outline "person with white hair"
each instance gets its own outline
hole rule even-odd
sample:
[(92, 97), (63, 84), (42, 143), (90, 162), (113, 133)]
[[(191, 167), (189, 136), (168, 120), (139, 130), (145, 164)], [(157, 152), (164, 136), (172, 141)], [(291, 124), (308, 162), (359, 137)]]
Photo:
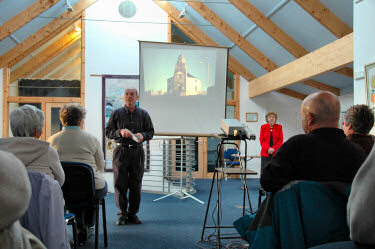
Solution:
[(20, 160), (10, 153), (2, 151), (0, 151), (0, 232), (0, 244), (2, 249), (46, 249), (42, 242), (30, 232), (21, 226), (19, 220), (27, 210), (31, 196), (31, 188), (29, 178), (26, 169)]
[(117, 109), (112, 113), (105, 131), (107, 138), (115, 140), (117, 145), (113, 153), (113, 162), (112, 164), (114, 176), (115, 198), (116, 204), (118, 208), (118, 219), (115, 225), (136, 224), (143, 224), (136, 214), (139, 212), (141, 197), (142, 180), (144, 172), (144, 165), (145, 157), (142, 142), (151, 140), (154, 134), (154, 130), (151, 118), (147, 111), (141, 108), (137, 107), (138, 93), (137, 89), (133, 88), (126, 88), (124, 94), (125, 102), (125, 106)]
[(10, 126), (14, 137), (6, 138), (0, 138), (0, 149), (12, 153), (21, 160), (27, 169), (37, 171), (44, 173), (59, 182), (60, 186), (62, 186), (65, 180), (65, 175), (61, 165), (59, 157), (56, 151), (52, 148), (48, 142), (39, 139), (42, 133), (44, 119), (44, 115), (42, 111), (35, 107), (30, 105), (24, 105), (11, 111), (10, 116)]

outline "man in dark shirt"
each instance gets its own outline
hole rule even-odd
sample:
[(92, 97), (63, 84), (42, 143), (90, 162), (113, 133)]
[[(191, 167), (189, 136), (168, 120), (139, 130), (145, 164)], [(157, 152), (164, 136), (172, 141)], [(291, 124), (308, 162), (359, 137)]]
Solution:
[[(146, 111), (135, 106), (138, 99), (138, 91), (134, 88), (130, 88), (125, 90), (124, 98), (126, 103), (125, 107), (117, 109), (113, 112), (108, 122), (106, 129), (106, 136), (110, 139), (115, 139), (117, 146), (113, 153), (113, 162), (112, 164), (114, 175), (115, 194), (116, 204), (119, 210), (118, 214), (119, 218), (115, 225), (124, 225), (128, 223), (137, 224), (143, 224), (136, 214), (139, 210), (141, 195), (141, 188), (144, 169), (144, 161), (145, 157), (142, 142), (152, 139), (154, 132), (153, 124), (149, 115)], [(129, 189), (129, 198), (126, 196)]]
[(346, 139), (343, 131), (338, 128), (340, 113), (340, 105), (339, 101), (335, 95), (329, 92), (317, 92), (306, 97), (301, 106), (302, 126), (306, 134), (297, 135), (292, 137), (282, 145), (271, 162), (267, 164), (261, 177), (261, 184), (264, 190), (271, 192), (276, 192), (289, 182), (295, 180), (328, 181), (338, 181), (351, 183), (357, 171), (364, 160), (365, 156), (363, 150), (357, 145), (350, 142)]
[(345, 134), (348, 140), (361, 146), (365, 153), (366, 157), (370, 152), (373, 146), (374, 142), (374, 137), (368, 134), (374, 125), (374, 114), (372, 110), (366, 105), (354, 105), (349, 108), (346, 112), (344, 117), (343, 128)]

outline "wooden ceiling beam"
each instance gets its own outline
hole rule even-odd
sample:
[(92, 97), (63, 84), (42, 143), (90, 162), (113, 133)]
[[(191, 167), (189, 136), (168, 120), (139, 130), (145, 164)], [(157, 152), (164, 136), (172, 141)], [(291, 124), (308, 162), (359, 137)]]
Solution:
[[(27, 49), (25, 51), (23, 54), (20, 54), (11, 60), (8, 65), (12, 67), (21, 61), (27, 56), (34, 52), (36, 50), (41, 47), (59, 34), (71, 26), (78, 22), (80, 22), (79, 20), (81, 16), (79, 15), (81, 14), (77, 14), (74, 18), (67, 20), (67, 22), (62, 25), (58, 28), (50, 33), (42, 39), (35, 43)], [(27, 38), (28, 39), (31, 37)]]
[[(174, 8), (171, 4), (166, 1), (162, 1), (154, 0), (154, 2), (166, 12), (171, 18), (176, 26), (181, 30), (195, 42), (200, 45), (213, 46), (220, 46), (214, 41), (200, 29), (191, 22), (187, 17), (179, 18), (180, 11)], [(245, 67), (231, 56), (229, 54), (228, 62), (228, 66), (231, 71), (239, 74), (247, 80), (250, 81), (256, 77)]]
[(79, 53), (80, 53), (81, 49), (79, 40), (77, 40), (74, 44), (69, 47), (70, 48), (65, 49), (63, 54), (47, 65), (42, 69), (31, 76), (33, 78), (38, 78), (42, 79), (65, 62), (69, 60), (71, 58), (75, 56)]
[(308, 54), (263, 76), (249, 82), (249, 94), (251, 98), (269, 92), (274, 91), (292, 84), (308, 80), (314, 77), (322, 74), (345, 66), (353, 63), (353, 33), (348, 35)]
[(17, 30), (48, 9), (60, 1), (58, 0), (37, 0), (36, 2), (21, 12), (17, 15), (14, 16), (10, 19), (0, 26), (0, 41), (7, 37)]
[(23, 78), (28, 76), (36, 71), (54, 58), (67, 48), (73, 44), (81, 38), (81, 33), (73, 30), (71, 31), (54, 42), (42, 51), (37, 54), (36, 56), (25, 63), (12, 72), (11, 73), (10, 82), (13, 82), (19, 78)]
[(80, 65), (81, 63), (81, 58), (80, 56), (76, 56), (72, 61), (70, 61), (63, 66), (55, 72), (50, 76), (47, 77), (50, 79), (62, 79), (64, 75), (68, 74), (72, 69)]
[(340, 94), (340, 89), (332, 86), (327, 85), (315, 80), (310, 79), (310, 80), (303, 81), (302, 84), (312, 87), (316, 89), (318, 89), (322, 91), (327, 91), (331, 92), (336, 95), (339, 96)]
[[(307, 12), (322, 25), (325, 27), (333, 34), (338, 38), (340, 38), (353, 32), (352, 28), (340, 19), (318, 0), (293, 0)], [(352, 78), (354, 78), (353, 69), (346, 67), (335, 71), (336, 73)]]
[(275, 91), (278, 92), (288, 96), (302, 100), (304, 100), (307, 96), (308, 95), (304, 94), (285, 88), (281, 89)]
[[(268, 18), (247, 0), (229, 0), (233, 5), (253, 22), (283, 47), (296, 58), (299, 58), (309, 53), (309, 51), (304, 48), (278, 26)], [(317, 85), (320, 90), (324, 89), (330, 91), (330, 86), (320, 82), (314, 81), (317, 83), (310, 86), (314, 87), (313, 85)], [(339, 91), (337, 92), (337, 87), (334, 91), (335, 95), (339, 95)], [(348, 76), (348, 74), (345, 75)]]
[(199, 1), (187, 1), (186, 3), (190, 6), (209, 22), (225, 35), (240, 48), (250, 57), (256, 61), (260, 65), (269, 72), (279, 67), (256, 48), (240, 34), (233, 28), (206, 6), (206, 5)]
[[(234, 29), (223, 20), (219, 17), (211, 10), (201, 2), (197, 1), (196, 2), (187, 2), (187, 4), (194, 8), (198, 13), (236, 44), (240, 48), (248, 55), (256, 61), (260, 65), (269, 72), (279, 67), (259, 51), (249, 42), (243, 37)], [(272, 25), (272, 22), (268, 22), (265, 20), (262, 21), (261, 19), (268, 19), (264, 16), (260, 16), (258, 10), (258, 16), (257, 13), (251, 14), (252, 11), (257, 11), (257, 9), (251, 5), (246, 4), (247, 1), (242, 1), (238, 7), (243, 8), (250, 8), (250, 11), (245, 13), (251, 15), (255, 20), (257, 15), (257, 22), (262, 24), (262, 26), (268, 25), (266, 29), (271, 33), (273, 28), (279, 28), (275, 25)], [(289, 49), (298, 50), (298, 53), (305, 53), (309, 52), (295, 42), (290, 38), (287, 43), (284, 43)], [(301, 98), (302, 94), (292, 91), (288, 89), (282, 89), (281, 93), (285, 94), (292, 97)], [(284, 37), (288, 36), (280, 28), (278, 34)], [(234, 0), (233, 2), (238, 0)]]
[(337, 38), (341, 38), (353, 32), (352, 28), (345, 23), (333, 13), (325, 6), (317, 0), (293, 0), (307, 12), (322, 25), (335, 35)]
[(295, 57), (297, 58), (301, 57), (305, 55), (309, 52), (299, 44), (273, 22), (269, 19), (261, 12), (247, 0), (229, 0), (233, 5), (253, 22), (260, 28), (270, 36)]
[[(220, 46), (214, 41), (200, 29), (195, 25), (186, 17), (180, 18), (179, 17), (180, 12), (169, 3), (167, 1), (163, 1), (153, 0), (156, 4), (164, 10), (170, 17), (178, 28), (181, 30), (195, 42), (200, 45), (215, 46)], [(229, 56), (228, 61), (228, 66), (229, 70), (240, 75), (248, 81), (255, 79), (255, 76), (245, 67), (231, 56)], [(289, 96), (291, 96), (289, 91), (288, 94), (284, 93)], [(298, 98), (302, 97), (295, 94)]]
[(20, 61), (33, 51), (38, 48), (51, 39), (59, 33), (75, 22), (80, 16), (82, 11), (84, 10), (92, 4), (98, 0), (82, 0), (73, 6), (75, 12), (66, 12), (61, 15), (46, 25), (17, 45), (5, 53), (0, 57), (0, 68), (6, 65), (10, 67), (14, 65)]
[(67, 80), (80, 80), (81, 73), (80, 66), (78, 66), (69, 73), (65, 76), (63, 77)]
[(346, 67), (342, 68), (341, 68), (334, 71), (335, 72), (345, 76), (353, 78), (354, 77), (354, 73), (352, 68)]

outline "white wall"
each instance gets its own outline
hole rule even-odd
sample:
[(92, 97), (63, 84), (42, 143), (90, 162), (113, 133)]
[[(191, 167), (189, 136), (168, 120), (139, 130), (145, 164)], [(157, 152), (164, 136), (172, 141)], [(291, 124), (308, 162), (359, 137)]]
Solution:
[[(86, 17), (88, 21), (86, 23), (86, 70), (85, 75), (86, 79), (85, 86), (87, 115), (85, 129), (96, 136), (102, 142), (102, 77), (89, 76), (93, 74), (135, 75), (139, 74), (139, 49), (138, 40), (147, 41), (167, 41), (167, 15), (161, 8), (151, 1), (147, 0), (141, 0), (133, 1), (136, 5), (137, 11), (134, 17), (127, 19), (121, 17), (118, 11), (118, 6), (121, 0), (99, 0), (86, 10)], [(90, 19), (101, 20), (108, 20), (106, 21), (90, 21)], [(159, 23), (161, 24), (153, 24), (149, 22)]]
[[(248, 155), (260, 155), (261, 148), (259, 140), (260, 128), (262, 124), (265, 124), (265, 114), (269, 111), (276, 111), (278, 114), (278, 118), (277, 123), (283, 126), (284, 141), (285, 141), (292, 136), (298, 134), (303, 133), (301, 126), (300, 110), (301, 100), (274, 92), (269, 93), (253, 98), (249, 99), (249, 84), (244, 78), (240, 77), (240, 122), (245, 124), (256, 133), (256, 140), (248, 141)], [(247, 164), (247, 168), (260, 172), (260, 158), (251, 159)], [(246, 112), (258, 112), (258, 122), (246, 122)], [(243, 154), (244, 146), (241, 144), (241, 150)], [(259, 173), (258, 175), (253, 177), (260, 177)]]
[[(167, 15), (161, 8), (151, 1), (147, 0), (141, 0), (133, 1), (136, 5), (137, 11), (134, 17), (127, 19), (121, 17), (118, 11), (119, 0), (110, 1), (106, 0), (99, 0), (86, 10), (86, 49), (85, 94), (86, 92), (85, 106), (87, 110), (87, 114), (85, 126), (86, 131), (96, 136), (101, 143), (102, 139), (102, 78), (93, 76), (90, 74), (139, 75), (139, 45), (138, 40), (147, 41), (158, 41), (162, 42), (167, 41)], [(108, 183), (109, 191), (113, 192), (113, 173), (106, 173), (105, 176)], [(106, 21), (89, 21), (92, 20), (108, 20)], [(162, 24), (152, 24), (152, 22)]]
[[(3, 91), (3, 68), (0, 68), (0, 92), (2, 93)], [(2, 138), (2, 126), (3, 122), (0, 122), (0, 138)], [(3, 95), (4, 94), (0, 94), (0, 103), (3, 104)], [(3, 111), (2, 113), (3, 108), (1, 108), (0, 113), (1, 116), (0, 117), (3, 117)]]
[[(283, 125), (284, 142), (292, 136), (304, 133), (301, 125), (300, 108), (302, 101), (298, 99), (294, 98), (275, 92), (270, 93), (250, 99), (249, 96), (249, 91), (248, 82), (240, 76), (240, 122), (245, 124), (255, 132), (256, 136), (256, 140), (248, 141), (248, 155), (260, 155), (261, 148), (259, 140), (260, 129), (261, 125), (265, 123), (265, 114), (269, 111), (276, 111), (278, 114), (278, 118), (277, 123)], [(353, 104), (353, 94), (347, 94), (339, 97), (341, 105), (341, 110), (345, 110)], [(247, 168), (260, 172), (260, 158), (251, 159), (247, 164)], [(258, 122), (246, 122), (246, 112), (258, 112)], [(241, 145), (241, 150), (244, 154), (244, 145)], [(258, 175), (252, 177), (260, 177), (259, 173)]]
[(375, 0), (364, 0), (360, 1), (354, 1), (354, 23), (353, 27), (354, 31), (354, 104), (366, 104), (366, 91), (364, 73), (364, 65), (375, 62), (375, 45), (374, 47), (375, 34), (374, 30), (375, 24), (374, 12), (375, 12)]

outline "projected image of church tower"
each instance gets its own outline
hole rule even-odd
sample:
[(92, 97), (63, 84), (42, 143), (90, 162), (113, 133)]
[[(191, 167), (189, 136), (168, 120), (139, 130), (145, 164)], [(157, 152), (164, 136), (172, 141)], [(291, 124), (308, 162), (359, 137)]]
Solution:
[(184, 55), (180, 54), (176, 63), (173, 77), (169, 78), (167, 81), (167, 94), (174, 96), (181, 96), (202, 95), (206, 95), (206, 91), (201, 90), (202, 85), (201, 80), (195, 77), (188, 73), (186, 61)]

